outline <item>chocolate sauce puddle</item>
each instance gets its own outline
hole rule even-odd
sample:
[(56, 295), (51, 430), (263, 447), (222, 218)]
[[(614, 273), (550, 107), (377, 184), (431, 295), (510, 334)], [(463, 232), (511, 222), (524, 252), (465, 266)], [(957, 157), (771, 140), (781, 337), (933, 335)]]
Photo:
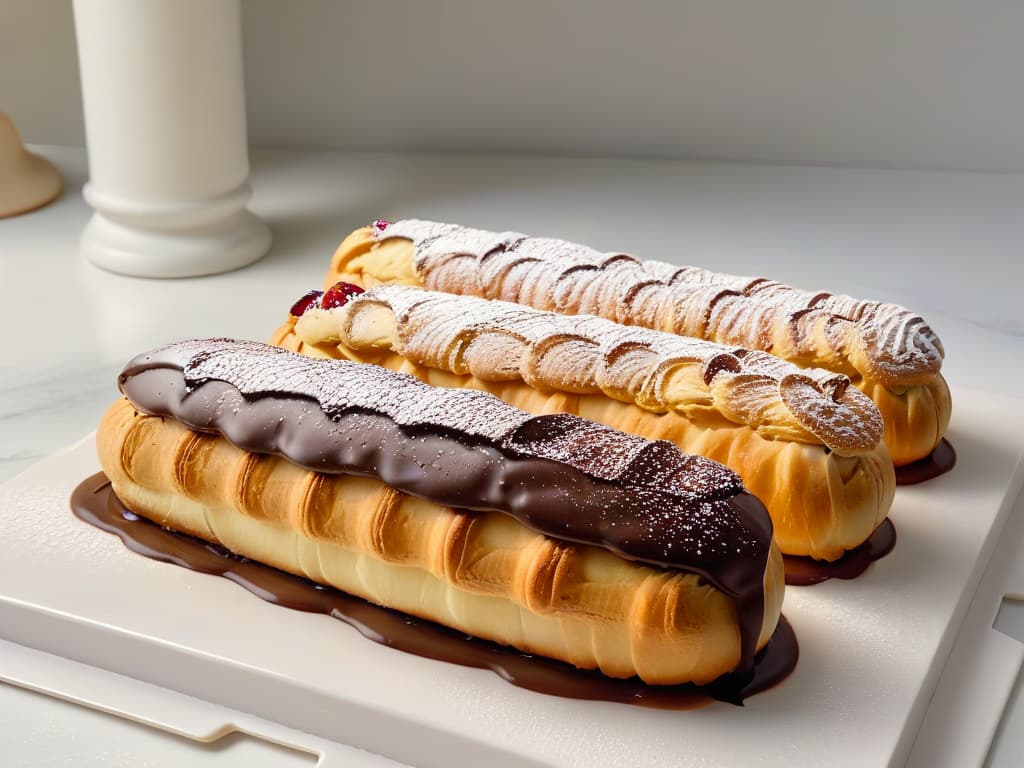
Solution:
[[(861, 575), (871, 563), (889, 554), (895, 546), (897, 535), (891, 520), (887, 518), (864, 543), (834, 562), (830, 563), (797, 556), (784, 556), (786, 585), (808, 586), (834, 578), (852, 579)], [(950, 471), (955, 466), (957, 458), (955, 450), (948, 440), (944, 438), (927, 457), (911, 464), (895, 468), (897, 485), (911, 485), (927, 481)]]
[(784, 555), (785, 584), (796, 586), (809, 586), (834, 578), (846, 580), (856, 578), (864, 572), (871, 563), (889, 554), (895, 547), (897, 536), (895, 527), (889, 518), (886, 518), (865, 542), (834, 562), (820, 561), (807, 557)]
[(617, 680), (550, 659), (523, 654), (491, 642), (471, 637), (428, 621), (390, 610), (233, 554), (216, 545), (163, 528), (127, 510), (117, 498), (103, 472), (83, 480), (71, 495), (71, 511), (84, 522), (118, 536), (128, 549), (149, 558), (230, 579), (266, 601), (297, 610), (327, 614), (344, 621), (370, 640), (411, 654), (455, 664), (491, 670), (511, 684), (540, 693), (568, 698), (614, 702), (665, 709), (696, 709), (718, 700), (742, 705), (742, 699), (777, 685), (793, 671), (799, 656), (794, 631), (783, 616), (769, 643), (756, 655), (752, 680), (738, 687), (727, 676), (707, 686), (648, 686), (635, 679)]
[(911, 464), (895, 468), (897, 485), (914, 485), (935, 478), (952, 470), (956, 463), (957, 458), (955, 450), (949, 441), (943, 438), (933, 451), (927, 456)]

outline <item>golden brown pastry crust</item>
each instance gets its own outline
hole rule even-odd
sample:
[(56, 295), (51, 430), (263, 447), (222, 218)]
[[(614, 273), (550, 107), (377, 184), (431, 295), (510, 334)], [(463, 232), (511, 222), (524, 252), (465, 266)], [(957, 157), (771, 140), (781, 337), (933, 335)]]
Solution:
[[(596, 547), (562, 543), (534, 532), (503, 514), (460, 512), (400, 493), (373, 479), (309, 472), (280, 457), (247, 453), (220, 437), (195, 433), (173, 419), (140, 415), (126, 399), (118, 400), (105, 415), (96, 434), (100, 461), (118, 496), (129, 508), (161, 524), (218, 543), (239, 554), (378, 603), (485, 638), (616, 677), (637, 676), (651, 684), (707, 683), (735, 668), (741, 655), (735, 601), (695, 575), (630, 563)], [(765, 575), (765, 617), (757, 648), (766, 644), (778, 621), (784, 586), (781, 557), (773, 544)]]
[(895, 480), (891, 462), (883, 446), (847, 458), (826, 450), (823, 445), (763, 438), (753, 427), (733, 423), (711, 409), (692, 410), (685, 415), (673, 411), (657, 413), (599, 394), (573, 394), (562, 392), (542, 392), (519, 380), (486, 381), (471, 374), (456, 374), (417, 364), (386, 348), (352, 348), (340, 343), (307, 344), (294, 333), (295, 319), (290, 319), (270, 338), (270, 343), (311, 356), (347, 359), (375, 364), (415, 376), (432, 385), (477, 389), (489, 392), (519, 408), (537, 414), (569, 412), (623, 431), (654, 439), (668, 439), (685, 452), (706, 456), (728, 466), (740, 475), (746, 487), (763, 502), (772, 518), (775, 538), (782, 552), (833, 561), (865, 540), (885, 518), (894, 496)]
[(884, 439), (896, 466), (905, 466), (928, 456), (941, 440), (947, 431), (951, 414), (951, 397), (948, 385), (940, 373), (925, 383), (904, 388), (889, 388), (879, 382), (860, 379), (854, 382), (858, 388), (874, 401), (883, 417), (884, 425)]
[[(949, 390), (941, 374), (927, 366), (918, 371), (905, 371), (906, 382), (893, 381), (887, 366), (877, 363), (881, 353), (866, 346), (872, 340), (859, 333), (838, 341), (834, 315), (820, 311), (806, 314), (801, 319), (800, 334), (794, 334), (788, 324), (770, 335), (769, 351), (802, 366), (818, 366), (848, 375), (853, 383), (874, 400), (884, 419), (884, 439), (894, 465), (903, 466), (927, 456), (939, 442), (948, 427), (951, 410)], [(327, 287), (342, 279), (368, 288), (383, 283), (396, 283), (464, 293), (479, 293), (471, 286), (462, 286), (457, 277), (445, 276), (445, 264), (441, 262), (431, 274), (432, 283), (424, 280), (415, 267), (412, 241), (399, 237), (377, 241), (372, 227), (364, 227), (349, 235), (334, 254), (325, 282)], [(550, 296), (517, 293), (513, 296), (499, 296), (540, 308), (572, 313), (597, 310), (607, 303), (597, 294), (574, 294), (561, 306), (552, 306)], [(730, 325), (722, 320), (713, 328), (697, 317), (694, 329), (708, 339), (739, 343), (719, 331)], [(645, 321), (643, 308), (638, 305), (635, 316), (613, 319), (676, 332), (675, 321), (667, 328), (654, 316)], [(493, 283), (497, 286), (516, 281), (504, 272)], [(722, 290), (721, 286), (710, 285), (708, 291)]]

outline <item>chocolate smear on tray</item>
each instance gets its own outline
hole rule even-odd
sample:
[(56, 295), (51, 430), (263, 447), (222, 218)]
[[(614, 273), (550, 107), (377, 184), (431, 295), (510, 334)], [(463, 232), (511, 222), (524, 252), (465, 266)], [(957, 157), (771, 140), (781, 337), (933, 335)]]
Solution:
[(808, 586), (835, 578), (847, 580), (859, 577), (875, 561), (889, 554), (895, 547), (897, 536), (895, 526), (887, 517), (864, 543), (846, 553), (836, 561), (830, 562), (817, 560), (807, 557), (784, 555), (785, 579), (787, 585), (798, 586)]
[(955, 466), (957, 458), (955, 450), (949, 441), (943, 438), (932, 452), (927, 456), (913, 463), (895, 468), (896, 480), (896, 485), (912, 485), (927, 481), (951, 471)]

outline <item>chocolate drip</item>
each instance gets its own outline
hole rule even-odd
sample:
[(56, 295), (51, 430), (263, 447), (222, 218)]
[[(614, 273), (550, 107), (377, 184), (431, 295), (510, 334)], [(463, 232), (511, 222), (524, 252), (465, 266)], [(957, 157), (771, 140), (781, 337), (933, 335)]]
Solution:
[(864, 543), (844, 554), (841, 558), (833, 562), (820, 561), (807, 557), (784, 555), (786, 585), (801, 586), (808, 586), (835, 578), (847, 580), (859, 577), (875, 561), (887, 555), (894, 549), (897, 540), (896, 527), (887, 517)]
[(896, 485), (912, 485), (927, 481), (950, 471), (954, 468), (957, 459), (955, 450), (952, 445), (947, 439), (943, 438), (932, 452), (927, 456), (913, 463), (895, 468), (896, 480)]
[(419, 619), (362, 600), (235, 555), (215, 545), (161, 527), (127, 510), (113, 493), (107, 477), (101, 473), (84, 480), (72, 493), (71, 509), (82, 521), (118, 536), (127, 548), (144, 556), (194, 570), (228, 578), (264, 600), (292, 609), (327, 614), (345, 622), (370, 640), (401, 651), (441, 661), (491, 670), (509, 683), (544, 694), (579, 699), (608, 701), (666, 709), (693, 709), (710, 703), (714, 699), (735, 702), (772, 687), (787, 677), (795, 667), (798, 656), (796, 637), (786, 619), (782, 617), (772, 638), (756, 656), (751, 681), (738, 687), (732, 675), (708, 685), (648, 686), (635, 678), (626, 680), (613, 679), (557, 661), (529, 655)]
[(170, 345), (131, 360), (120, 377), (121, 389), (138, 409), (151, 415), (170, 416), (199, 431), (218, 433), (246, 451), (277, 454), (313, 471), (371, 476), (398, 490), (450, 507), (505, 512), (541, 533), (561, 540), (604, 547), (625, 558), (699, 574), (737, 601), (742, 656), (736, 674), (749, 675), (764, 614), (763, 580), (773, 530), (766, 511), (730, 470), (706, 459), (684, 455), (668, 442), (644, 440), (567, 414), (532, 416), (482, 392), (431, 387), (413, 378), (372, 365), (309, 358), (259, 343), (207, 340)]

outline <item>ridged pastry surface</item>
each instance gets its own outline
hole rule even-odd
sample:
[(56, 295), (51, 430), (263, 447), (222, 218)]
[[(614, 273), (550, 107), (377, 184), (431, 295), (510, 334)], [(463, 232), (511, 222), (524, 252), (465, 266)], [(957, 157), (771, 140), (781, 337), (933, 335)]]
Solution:
[(416, 289), (399, 285), (381, 285), (357, 296), (341, 307), (326, 309), (312, 307), (296, 322), (296, 333), (309, 344), (338, 340), (350, 347), (386, 346), (418, 364), (493, 381), (521, 379), (535, 388), (573, 393), (600, 393), (657, 412), (695, 407), (713, 409), (729, 421), (751, 427), (769, 437), (823, 445), (845, 457), (877, 449), (883, 433), (882, 417), (870, 399), (853, 387), (846, 376), (819, 369), (800, 369), (768, 354), (620, 324), (589, 315), (568, 316), (504, 302)]
[[(174, 420), (141, 414), (124, 398), (111, 406), (96, 435), (101, 462), (119, 498), (132, 510), (160, 524), (221, 545), (238, 554), (383, 605), (531, 653), (544, 655), (615, 677), (638, 676), (648, 684), (707, 683), (737, 668), (741, 655), (735, 601), (694, 574), (657, 569), (624, 560), (596, 547), (558, 543), (499, 513), (472, 513), (439, 506), (398, 492), (371, 478), (313, 473), (279, 457), (246, 452), (219, 436), (197, 433)], [(781, 557), (773, 546), (764, 575), (765, 612), (756, 641), (759, 649), (769, 640), (780, 615), (784, 586)]]
[(397, 237), (412, 240), (415, 249), (414, 266), (427, 288), (510, 300), (560, 312), (597, 314), (619, 321), (771, 352), (776, 346), (811, 364), (820, 359), (844, 360), (862, 375), (892, 386), (906, 386), (927, 380), (940, 371), (944, 351), (940, 340), (922, 317), (899, 305), (853, 299), (848, 296), (800, 290), (765, 278), (730, 275), (695, 267), (680, 267), (656, 261), (643, 261), (623, 253), (601, 253), (585, 246), (551, 238), (537, 238), (510, 232), (496, 233), (436, 222), (405, 219), (377, 230), (378, 239)]

